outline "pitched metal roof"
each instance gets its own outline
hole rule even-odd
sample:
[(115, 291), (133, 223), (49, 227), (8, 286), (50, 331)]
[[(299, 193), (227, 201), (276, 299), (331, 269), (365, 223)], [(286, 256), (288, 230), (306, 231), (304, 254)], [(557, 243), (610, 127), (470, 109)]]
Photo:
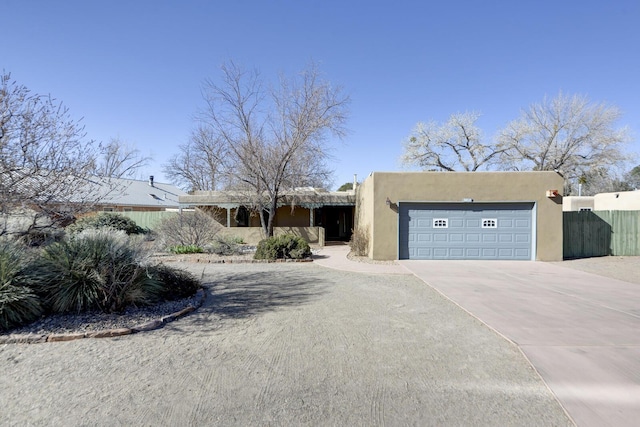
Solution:
[(138, 207), (152, 207), (175, 208), (179, 208), (179, 197), (188, 194), (174, 185), (152, 181), (138, 180), (118, 178), (112, 178), (108, 179), (96, 177), (92, 181), (92, 186), (99, 188), (99, 205), (112, 205)]

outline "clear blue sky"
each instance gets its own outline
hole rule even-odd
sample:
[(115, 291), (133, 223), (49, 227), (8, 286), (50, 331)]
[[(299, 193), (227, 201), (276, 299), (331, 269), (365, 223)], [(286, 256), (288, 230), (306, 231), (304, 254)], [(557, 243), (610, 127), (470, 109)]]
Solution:
[(640, 152), (640, 4), (637, 0), (437, 1), (319, 1), (289, 0), (258, 1), (66, 0), (2, 0), (0, 7), (0, 68), (12, 73), (13, 78), (38, 93), (52, 95), (69, 107), (74, 118), (82, 118), (89, 138), (104, 142), (118, 136), (155, 160), (143, 173), (164, 180), (160, 167), (188, 137), (196, 111), (202, 106), (201, 85), (205, 78), (219, 79), (219, 67), (227, 58), (260, 70), (265, 77), (299, 71), (314, 59), (330, 81), (343, 86), (352, 98), (349, 138), (334, 147), (335, 187), (351, 180), (355, 172), (361, 180), (372, 171), (402, 170), (398, 162), (403, 141), (417, 121), (446, 120), (451, 113), (473, 110), (484, 114), (479, 123), (488, 139), (528, 105), (560, 92), (586, 94), (594, 101), (605, 101), (619, 106), (625, 114), (620, 124), (629, 126), (635, 137), (629, 149)]

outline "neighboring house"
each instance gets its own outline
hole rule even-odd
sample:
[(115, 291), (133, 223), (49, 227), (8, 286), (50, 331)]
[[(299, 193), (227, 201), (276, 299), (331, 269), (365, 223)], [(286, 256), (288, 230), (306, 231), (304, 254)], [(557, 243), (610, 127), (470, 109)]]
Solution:
[(97, 201), (93, 210), (97, 211), (120, 212), (153, 211), (179, 210), (179, 197), (188, 194), (173, 185), (155, 182), (154, 177), (150, 176), (149, 181), (119, 178), (103, 178), (97, 177), (93, 178), (89, 186), (96, 194)]
[(563, 257), (563, 228), (562, 197), (559, 192), (563, 187), (564, 177), (554, 172), (415, 172), (401, 173), (373, 172), (362, 184), (357, 191), (356, 229), (368, 238), (368, 256), (375, 260), (414, 259), (477, 259), (561, 261)]
[(563, 199), (563, 211), (590, 211), (594, 210), (594, 196), (564, 196)]
[[(329, 192), (325, 190), (306, 187), (285, 192), (279, 202), (274, 221), (274, 234), (291, 233), (303, 236), (311, 243), (322, 244), (326, 241), (348, 241), (352, 233), (355, 204), (355, 191), (337, 192)], [(244, 192), (222, 191), (197, 191), (192, 194), (179, 196), (180, 208), (197, 208), (210, 213), (226, 229), (224, 233), (241, 237), (248, 243), (255, 243), (264, 237), (259, 216), (251, 210), (251, 194)]]
[(640, 193), (639, 189), (634, 191), (625, 191), (606, 193), (599, 193), (594, 196), (594, 206), (593, 210), (599, 211), (612, 210), (622, 210), (627, 211), (640, 210)]

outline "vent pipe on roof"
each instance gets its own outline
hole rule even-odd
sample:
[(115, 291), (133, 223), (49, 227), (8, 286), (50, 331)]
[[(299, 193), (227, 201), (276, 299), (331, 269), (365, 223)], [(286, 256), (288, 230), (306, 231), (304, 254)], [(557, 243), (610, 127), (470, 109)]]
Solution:
[(154, 177), (155, 176), (151, 175), (149, 177), (149, 186), (154, 187)]

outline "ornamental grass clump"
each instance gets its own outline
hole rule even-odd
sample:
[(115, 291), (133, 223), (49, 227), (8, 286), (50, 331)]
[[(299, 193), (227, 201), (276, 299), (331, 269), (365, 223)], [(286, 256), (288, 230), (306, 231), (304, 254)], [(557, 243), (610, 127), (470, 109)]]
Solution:
[(41, 255), (33, 265), (33, 271), (38, 277), (36, 289), (47, 308), (54, 312), (80, 312), (98, 309), (104, 312), (120, 312), (128, 305), (147, 305), (160, 301), (163, 290), (163, 284), (149, 273), (145, 260), (145, 255), (138, 244), (127, 237), (124, 231), (97, 230), (86, 230), (62, 242), (56, 243), (44, 248)]
[(280, 259), (303, 259), (311, 257), (311, 250), (309, 245), (302, 237), (286, 234), (275, 236), (259, 241), (254, 258), (259, 259), (273, 260)]
[(37, 295), (29, 285), (31, 278), (27, 268), (28, 260), (28, 255), (24, 248), (15, 243), (7, 241), (0, 241), (0, 330), (5, 330), (28, 323), (37, 319), (42, 313), (42, 307)]

